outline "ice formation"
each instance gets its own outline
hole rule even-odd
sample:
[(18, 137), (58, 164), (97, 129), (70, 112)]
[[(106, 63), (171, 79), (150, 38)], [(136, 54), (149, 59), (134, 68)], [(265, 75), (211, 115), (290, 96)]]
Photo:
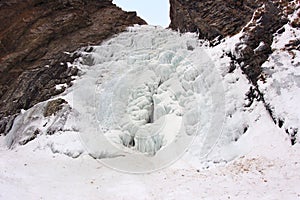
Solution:
[[(213, 91), (222, 98), (222, 86), (215, 87), (219, 84), (210, 74), (214, 70), (214, 65), (200, 45), (195, 34), (181, 36), (176, 32), (148, 26), (149, 27), (134, 27), (99, 46), (94, 46), (92, 53), (84, 53), (81, 68), (88, 69), (78, 84), (83, 86), (89, 76), (95, 83), (95, 89), (84, 92), (88, 93), (94, 93), (95, 112), (99, 130), (106, 138), (120, 149), (134, 151), (154, 155), (160, 150), (177, 141), (180, 136), (190, 136), (191, 141), (194, 136), (204, 134), (208, 129), (216, 110), (216, 104), (212, 103), (217, 99), (211, 95)], [(93, 61), (92, 67), (85, 66), (86, 60)], [(80, 97), (84, 91), (75, 91), (74, 95)], [(88, 98), (89, 104), (92, 99)]]
[[(127, 32), (122, 33), (98, 46), (88, 47), (93, 51), (78, 50), (82, 57), (68, 66), (80, 68), (80, 74), (72, 86), (63, 94), (58, 96), (68, 101), (71, 108), (71, 114), (66, 121), (70, 129), (56, 127), (52, 130), (62, 134), (58, 136), (62, 142), (55, 144), (52, 140), (58, 140), (53, 136), (49, 137), (50, 142), (46, 144), (55, 152), (76, 156), (85, 152), (113, 168), (135, 172), (143, 172), (161, 168), (173, 162), (182, 156), (188, 150), (191, 155), (198, 159), (198, 163), (205, 161), (221, 162), (232, 159), (241, 152), (232, 149), (232, 142), (237, 141), (242, 134), (249, 128), (252, 121), (257, 120), (262, 106), (254, 102), (250, 108), (245, 109), (245, 95), (249, 89), (248, 81), (239, 68), (233, 73), (227, 73), (227, 57), (221, 58), (222, 51), (207, 47), (203, 41), (199, 41), (195, 34), (183, 34), (153, 26), (137, 26), (129, 28)], [(39, 125), (49, 118), (43, 118), (30, 122), (35, 106), (22, 114), (22, 120), (30, 123), (19, 126), (15, 125), (12, 130), (21, 130), (31, 126), (37, 127), (41, 131), (40, 135), (47, 134), (47, 130)], [(78, 134), (82, 147), (75, 147), (73, 141), (67, 141), (64, 132), (73, 135)], [(15, 143), (25, 135), (23, 131), (11, 131), (8, 136), (14, 138)], [(220, 48), (225, 48), (229, 44), (223, 43)], [(65, 142), (66, 149), (60, 146)]]

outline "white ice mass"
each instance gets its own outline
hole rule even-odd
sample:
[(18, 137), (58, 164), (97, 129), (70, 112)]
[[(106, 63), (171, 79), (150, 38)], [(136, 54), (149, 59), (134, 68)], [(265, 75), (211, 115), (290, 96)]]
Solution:
[[(48, 117), (42, 117), (47, 102), (42, 102), (20, 114), (7, 136), (1, 138), (0, 160), (9, 160), (0, 164), (0, 190), (10, 191), (14, 189), (5, 183), (21, 188), (12, 199), (38, 197), (39, 187), (62, 185), (62, 178), (54, 179), (48, 183), (47, 180), (61, 175), (75, 187), (88, 193), (91, 199), (108, 198), (143, 199), (213, 199), (223, 196), (227, 198), (235, 196), (256, 199), (264, 196), (268, 199), (284, 198), (293, 199), (299, 198), (299, 150), (299, 143), (291, 147), (289, 138), (284, 129), (276, 126), (262, 102), (254, 100), (250, 105), (246, 95), (252, 85), (239, 68), (228, 74), (229, 58), (223, 53), (231, 50), (231, 46), (238, 41), (238, 36), (227, 39), (215, 47), (209, 47), (205, 41), (198, 40), (197, 35), (188, 33), (184, 34), (153, 26), (135, 26), (98, 46), (92, 46), (92, 51), (78, 50), (82, 57), (69, 67), (79, 67), (80, 73), (73, 85), (62, 94), (54, 98), (63, 98), (69, 103), (63, 107), (64, 111)], [(285, 73), (287, 77), (292, 76), (294, 91), (299, 90), (298, 68), (291, 72), (283, 68), (279, 71), (270, 73), (270, 82), (258, 84), (263, 92), (271, 91), (270, 96), (266, 95), (266, 100), (274, 105), (276, 113), (286, 120), (285, 128), (299, 126), (299, 108), (286, 108), (281, 104), (284, 96), (296, 105), (297, 95), (285, 88), (279, 91), (278, 88), (284, 81), (275, 77)], [(23, 172), (34, 173), (23, 166), (34, 164), (40, 170), (36, 178), (42, 181), (29, 195), (25, 186), (35, 179), (23, 176)], [(263, 66), (267, 73), (270, 65), (276, 63), (276, 58), (287, 56), (277, 50)], [(66, 189), (65, 198), (85, 198), (79, 191)], [(46, 197), (55, 197), (54, 193), (63, 192), (63, 187), (57, 186), (52, 192), (46, 191)], [(16, 165), (15, 174), (6, 173), (6, 169)], [(150, 174), (136, 175), (122, 173), (118, 171), (133, 173), (154, 172)], [(208, 192), (210, 187), (223, 188), (213, 193)], [(157, 182), (170, 189), (162, 192)], [(9, 194), (0, 192), (0, 198), (7, 199)], [(91, 188), (90, 179), (97, 185), (97, 189)], [(46, 168), (47, 158), (52, 159)], [(7, 146), (13, 150), (7, 154)], [(279, 42), (285, 40), (278, 35)], [(279, 168), (284, 175), (278, 174)], [(288, 189), (280, 191), (283, 186)], [(269, 180), (269, 185), (263, 188)]]
[[(137, 171), (147, 171), (156, 170), (175, 160), (185, 152), (195, 138), (198, 138), (198, 153), (199, 159), (206, 155), (216, 143), (222, 131), (223, 121), (225, 117), (224, 100), (224, 92), (221, 79), (213, 62), (203, 48), (194, 34), (179, 35), (179, 33), (157, 27), (148, 26), (138, 27), (129, 28), (127, 32), (121, 34), (99, 46), (91, 47), (95, 49), (90, 53), (82, 52), (84, 54), (81, 60), (77, 63), (84, 73), (75, 84), (75, 88), (65, 99), (72, 97), (73, 107), (80, 112), (79, 126), (80, 135), (90, 154), (96, 156), (95, 152), (105, 152), (111, 155), (123, 155), (113, 165), (109, 159), (109, 165), (122, 170)], [(132, 166), (129, 167), (127, 159), (133, 159)], [(144, 163), (144, 168), (136, 165), (136, 163)], [(99, 138), (96, 141), (94, 135)]]

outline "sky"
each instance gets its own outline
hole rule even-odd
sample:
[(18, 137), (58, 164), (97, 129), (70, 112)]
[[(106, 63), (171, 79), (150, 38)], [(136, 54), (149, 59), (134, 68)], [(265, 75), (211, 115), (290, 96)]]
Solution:
[(168, 27), (169, 23), (170, 23), (169, 14), (169, 0), (113, 0), (113, 3), (122, 8), (123, 10), (128, 11), (136, 11), (138, 16), (139, 16), (143, 19), (150, 25), (159, 25), (163, 27)]

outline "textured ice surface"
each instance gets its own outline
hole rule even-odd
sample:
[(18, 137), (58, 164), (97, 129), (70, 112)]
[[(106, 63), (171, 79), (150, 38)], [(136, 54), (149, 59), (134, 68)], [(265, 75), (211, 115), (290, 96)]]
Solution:
[[(214, 65), (200, 45), (195, 35), (188, 35), (181, 36), (175, 32), (153, 27), (134, 27), (99, 46), (93, 47), (94, 51), (86, 55), (84, 59), (93, 60), (94, 64), (87, 72), (85, 76), (96, 82), (95, 102), (96, 108), (96, 117), (99, 124), (99, 128), (106, 138), (117, 145), (121, 149), (128, 148), (132, 150), (153, 155), (158, 151), (176, 140), (181, 134), (190, 136), (191, 140), (196, 135), (203, 135), (209, 128), (214, 112), (214, 106), (212, 92), (219, 92), (222, 97), (222, 87), (215, 87), (219, 83), (211, 73), (215, 70)], [(104, 73), (109, 70), (109, 77)], [(86, 82), (86, 78), (82, 78), (82, 82)]]
[(40, 134), (47, 134), (51, 135), (59, 131), (72, 131), (74, 130), (72, 118), (74, 113), (70, 115), (71, 109), (69, 105), (65, 105), (55, 116), (53, 115), (48, 117), (44, 117), (44, 111), (48, 102), (41, 102), (33, 107), (27, 111), (22, 111), (20, 115), (18, 115), (14, 121), (12, 128), (9, 132), (6, 137), (6, 143), (9, 148), (13, 148), (17, 144), (25, 144), (30, 141), (36, 137)]

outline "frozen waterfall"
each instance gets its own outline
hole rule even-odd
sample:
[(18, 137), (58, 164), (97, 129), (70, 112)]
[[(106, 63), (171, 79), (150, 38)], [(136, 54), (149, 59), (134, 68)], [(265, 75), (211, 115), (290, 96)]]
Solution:
[[(68, 109), (70, 114), (46, 117), (41, 116), (37, 119), (34, 115), (35, 110), (44, 110), (46, 102), (37, 105), (22, 114), (18, 117), (12, 131), (7, 136), (7, 142), (10, 146), (25, 139), (38, 137), (22, 130), (37, 130), (41, 133), (47, 134), (50, 129), (52, 134), (62, 132), (72, 132), (70, 134), (79, 134), (79, 140), (73, 148), (73, 144), (56, 146), (48, 142), (53, 152), (61, 151), (65, 154), (77, 156), (86, 151), (93, 157), (100, 160), (109, 167), (134, 172), (146, 172), (161, 168), (175, 161), (191, 147), (194, 156), (201, 159), (208, 155), (217, 142), (222, 131), (225, 109), (223, 83), (214, 64), (206, 53), (205, 45), (193, 34), (182, 34), (158, 27), (150, 26), (135, 26), (98, 46), (92, 46), (78, 51), (82, 56), (69, 67), (78, 67), (80, 72), (72, 87), (59, 97), (70, 103)], [(62, 122), (54, 123), (59, 116), (64, 116)]]
[(94, 152), (102, 148), (113, 149), (116, 154), (126, 156), (135, 155), (155, 159), (160, 156), (173, 158), (184, 152), (196, 137), (201, 138), (203, 155), (208, 152), (216, 141), (222, 125), (223, 115), (223, 95), (222, 86), (213, 74), (215, 70), (214, 65), (202, 48), (200, 42), (194, 34), (186, 34), (182, 35), (173, 31), (150, 26), (139, 26), (129, 28), (127, 32), (120, 34), (98, 46), (93, 46), (93, 52), (80, 52), (83, 54), (79, 66), (84, 73), (75, 85), (80, 86), (75, 89), (73, 99), (74, 105), (82, 114), (82, 118), (79, 123), (83, 129), (82, 137), (85, 144)]

